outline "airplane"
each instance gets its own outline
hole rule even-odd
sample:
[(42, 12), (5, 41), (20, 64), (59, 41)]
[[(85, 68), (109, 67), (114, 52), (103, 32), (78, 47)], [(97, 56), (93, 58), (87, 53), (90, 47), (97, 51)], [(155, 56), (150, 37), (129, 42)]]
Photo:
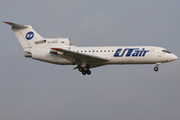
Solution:
[(71, 40), (68, 38), (44, 38), (37, 33), (32, 27), (31, 25), (22, 25), (10, 22), (3, 22), (10, 25), (12, 29), (12, 30), (23, 48), (25, 57), (31, 58), (37, 60), (55, 64), (62, 65), (76, 65), (75, 69), (73, 70), (77, 69), (84, 75), (90, 75), (91, 73), (90, 69), (96, 67), (101, 67), (99, 66), (118, 64), (122, 65), (123, 64), (156, 64), (156, 65), (153, 70), (157, 72), (161, 63), (169, 62), (178, 59), (178, 57), (174, 54), (170, 52), (166, 49), (161, 47), (153, 46), (114, 46), (92, 47), (77, 47), (73, 45), (71, 45)]

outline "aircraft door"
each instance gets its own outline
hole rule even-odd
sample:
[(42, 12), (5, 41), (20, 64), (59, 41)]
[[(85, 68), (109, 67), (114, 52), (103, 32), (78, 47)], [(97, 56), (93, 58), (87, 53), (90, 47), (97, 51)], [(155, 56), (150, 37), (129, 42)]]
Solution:
[(155, 55), (155, 50), (154, 49), (150, 49), (150, 55), (153, 56)]

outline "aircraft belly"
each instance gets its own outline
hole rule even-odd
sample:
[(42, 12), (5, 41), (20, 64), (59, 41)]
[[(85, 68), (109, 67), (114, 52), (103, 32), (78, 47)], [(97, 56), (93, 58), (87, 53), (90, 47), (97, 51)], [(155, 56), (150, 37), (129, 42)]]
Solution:
[(144, 58), (140, 57), (136, 58), (138, 57), (114, 57), (107, 63), (112, 64), (152, 64), (157, 62), (157, 60), (151, 59), (148, 57), (142, 57)]

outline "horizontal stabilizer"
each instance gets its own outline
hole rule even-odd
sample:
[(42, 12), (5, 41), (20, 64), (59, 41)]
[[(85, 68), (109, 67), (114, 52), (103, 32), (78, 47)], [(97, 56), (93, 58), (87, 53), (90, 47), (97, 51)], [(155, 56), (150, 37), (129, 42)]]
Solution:
[(12, 26), (12, 29), (24, 29), (29, 27), (26, 26), (17, 24), (10, 22), (3, 22)]

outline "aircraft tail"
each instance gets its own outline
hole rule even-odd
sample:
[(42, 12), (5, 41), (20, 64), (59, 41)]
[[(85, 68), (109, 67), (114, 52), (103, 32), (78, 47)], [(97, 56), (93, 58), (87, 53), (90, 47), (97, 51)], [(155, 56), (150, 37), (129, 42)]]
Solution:
[(23, 48), (24, 49), (33, 48), (31, 47), (36, 47), (35, 41), (43, 40), (44, 38), (37, 33), (32, 27), (33, 26), (27, 25), (21, 25), (10, 22), (3, 22), (10, 25), (11, 25), (13, 31), (19, 41)]

